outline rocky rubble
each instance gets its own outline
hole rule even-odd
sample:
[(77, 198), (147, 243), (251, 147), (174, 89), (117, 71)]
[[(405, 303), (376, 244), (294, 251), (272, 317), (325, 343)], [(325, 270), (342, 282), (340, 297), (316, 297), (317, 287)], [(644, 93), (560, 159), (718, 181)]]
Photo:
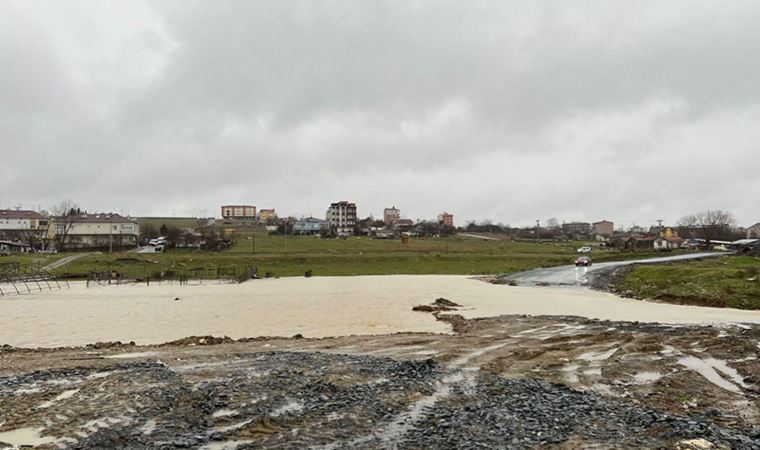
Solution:
[(700, 439), (724, 448), (760, 448), (760, 430), (725, 428), (712, 423), (708, 416), (682, 417), (562, 385), (534, 379), (506, 379), (496, 375), (441, 365), (432, 360), (402, 361), (372, 356), (283, 351), (258, 353), (237, 353), (222, 359), (182, 360), (167, 364), (154, 359), (95, 368), (80, 367), (35, 372), (0, 378), (0, 432), (30, 426), (43, 427), (43, 434), (56, 437), (60, 446), (77, 449), (114, 448), (200, 448), (213, 442), (241, 448), (304, 448), (309, 447), (346, 448), (533, 448), (544, 445), (615, 443), (615, 447), (672, 447), (679, 442)]

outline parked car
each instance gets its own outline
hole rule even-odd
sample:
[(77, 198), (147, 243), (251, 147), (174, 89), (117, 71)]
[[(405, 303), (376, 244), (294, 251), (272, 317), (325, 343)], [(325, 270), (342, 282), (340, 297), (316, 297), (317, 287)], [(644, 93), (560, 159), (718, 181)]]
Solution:
[(577, 249), (577, 253), (586, 254), (586, 253), (590, 253), (592, 252), (592, 248), (589, 246), (584, 246)]
[(590, 258), (586, 256), (580, 256), (582, 257), (578, 257), (575, 261), (575, 265), (578, 267), (582, 266), (584, 267), (588, 267), (592, 265), (592, 263), (591, 258)]

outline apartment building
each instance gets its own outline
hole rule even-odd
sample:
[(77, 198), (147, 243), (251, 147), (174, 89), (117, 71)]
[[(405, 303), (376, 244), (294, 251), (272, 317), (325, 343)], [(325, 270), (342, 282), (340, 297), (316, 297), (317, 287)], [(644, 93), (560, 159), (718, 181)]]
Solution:
[(224, 219), (229, 220), (256, 220), (256, 207), (251, 205), (225, 205), (221, 207), (221, 215)]
[(355, 203), (344, 201), (339, 201), (331, 204), (326, 213), (326, 219), (330, 230), (339, 235), (348, 235), (353, 234), (357, 223), (357, 208)]
[(383, 216), (384, 222), (386, 226), (391, 226), (397, 222), (401, 218), (400, 214), (400, 210), (393, 206), (394, 207), (384, 209)]

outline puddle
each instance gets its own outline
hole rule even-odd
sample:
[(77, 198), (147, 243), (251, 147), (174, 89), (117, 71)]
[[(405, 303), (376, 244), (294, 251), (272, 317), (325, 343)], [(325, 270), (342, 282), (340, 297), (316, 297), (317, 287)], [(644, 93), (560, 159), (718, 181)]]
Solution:
[(577, 364), (570, 364), (565, 366), (560, 370), (565, 373), (565, 377), (567, 381), (573, 383), (577, 383), (579, 380), (577, 373), (577, 371), (581, 366)]
[(619, 348), (617, 347), (613, 347), (606, 351), (600, 352), (587, 352), (580, 355), (577, 359), (584, 360), (589, 362), (594, 361), (601, 361), (605, 360), (609, 358), (617, 352)]
[(105, 371), (101, 372), (96, 372), (91, 374), (86, 377), (87, 380), (93, 380), (105, 378), (113, 374), (115, 372), (113, 371)]
[(251, 440), (236, 440), (232, 441), (211, 442), (199, 448), (199, 450), (235, 450), (240, 446), (248, 444), (252, 442)]
[(435, 355), (439, 353), (438, 351), (434, 350), (423, 350), (419, 351), (411, 353), (413, 355), (423, 355), (421, 356)]
[(110, 355), (104, 356), (104, 358), (111, 359), (126, 359), (145, 358), (155, 356), (159, 353), (152, 351), (145, 351), (147, 352), (142, 352), (126, 353)]
[(228, 426), (214, 427), (214, 430), (220, 432), (224, 433), (225, 432), (238, 429), (254, 421), (252, 420), (254, 419), (249, 419), (244, 421), (229, 425)]
[(34, 447), (49, 444), (54, 444), (60, 441), (59, 439), (49, 436), (42, 436), (41, 434), (44, 429), (42, 428), (34, 428), (28, 427), (4, 432), (0, 432), (0, 441), (9, 444), (14, 447), (30, 446)]
[(215, 411), (212, 415), (213, 418), (226, 417), (236, 415), (239, 413), (238, 411), (229, 409), (222, 409)]
[(288, 402), (284, 405), (276, 409), (270, 413), (270, 417), (277, 417), (284, 414), (288, 413), (299, 412), (303, 410), (303, 404), (300, 402), (292, 399), (288, 399)]
[[(723, 389), (736, 393), (741, 393), (740, 387), (747, 388), (749, 387), (744, 383), (743, 378), (734, 368), (729, 367), (725, 361), (712, 358), (701, 359), (693, 356), (687, 356), (679, 359), (678, 363), (689, 369), (696, 371), (706, 379), (715, 385)], [(721, 374), (725, 375), (730, 381), (723, 377)]]
[(145, 435), (149, 435), (153, 433), (155, 431), (157, 423), (155, 419), (150, 419), (142, 426), (138, 429)]
[(660, 379), (663, 376), (658, 372), (641, 372), (633, 375), (633, 379), (635, 384), (647, 384), (652, 383)]
[(65, 391), (57, 396), (51, 400), (44, 402), (37, 407), (40, 409), (49, 408), (53, 403), (73, 397), (80, 389), (74, 389)]
[(29, 388), (20, 388), (15, 390), (14, 393), (16, 395), (32, 394), (42, 392), (42, 388), (38, 387), (31, 387)]
[(520, 342), (514, 339), (509, 339), (498, 344), (493, 345), (471, 352), (453, 360), (449, 364), (450, 366), (459, 367), (463, 366), (468, 363), (472, 360), (483, 355), (487, 353), (501, 348), (514, 343)]

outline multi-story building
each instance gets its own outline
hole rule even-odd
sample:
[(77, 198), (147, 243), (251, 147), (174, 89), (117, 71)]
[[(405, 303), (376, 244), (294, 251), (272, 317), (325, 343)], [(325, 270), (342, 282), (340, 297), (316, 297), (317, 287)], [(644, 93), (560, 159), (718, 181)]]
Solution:
[(634, 234), (638, 234), (642, 235), (646, 234), (647, 230), (643, 227), (634, 224), (629, 230), (629, 233)]
[(383, 214), (384, 222), (386, 226), (391, 226), (395, 223), (400, 219), (400, 210), (394, 206), (390, 208), (385, 208)]
[(277, 219), (277, 215), (275, 209), (271, 208), (273, 209), (261, 209), (259, 212), (259, 221), (263, 223), (269, 222)]
[(603, 220), (598, 222), (593, 223), (593, 230), (594, 234), (605, 237), (611, 236), (614, 232), (614, 222)]
[(44, 215), (32, 210), (0, 210), (0, 230), (38, 230), (42, 228), (47, 228), (48, 224), (48, 218)]
[(448, 212), (444, 212), (438, 215), (438, 220), (439, 224), (450, 227), (454, 227), (453, 214), (447, 213)]
[(14, 250), (31, 251), (37, 249), (44, 249), (48, 242), (48, 229), (49, 219), (46, 215), (30, 210), (0, 210), (0, 239), (4, 242), (6, 250)]
[(298, 220), (294, 223), (293, 230), (294, 234), (310, 235), (314, 235), (319, 234), (323, 229), (327, 227), (327, 222), (323, 220), (311, 217)]
[(592, 225), (590, 223), (580, 222), (572, 222), (568, 223), (562, 223), (562, 230), (565, 235), (573, 237), (585, 237), (591, 234), (592, 229)]
[(341, 202), (332, 203), (328, 209), (326, 214), (326, 218), (329, 227), (335, 234), (342, 235), (353, 234), (357, 221), (357, 209), (356, 204), (346, 201), (339, 201)]
[(231, 220), (256, 220), (256, 207), (249, 205), (226, 205), (221, 207), (221, 214), (224, 219)]
[(83, 213), (76, 215), (57, 217), (53, 219), (52, 236), (58, 246), (63, 246), (59, 250), (74, 248), (109, 248), (114, 249), (126, 247), (134, 247), (138, 246), (139, 230), (139, 224), (135, 221), (114, 213), (99, 213), (93, 214)]

